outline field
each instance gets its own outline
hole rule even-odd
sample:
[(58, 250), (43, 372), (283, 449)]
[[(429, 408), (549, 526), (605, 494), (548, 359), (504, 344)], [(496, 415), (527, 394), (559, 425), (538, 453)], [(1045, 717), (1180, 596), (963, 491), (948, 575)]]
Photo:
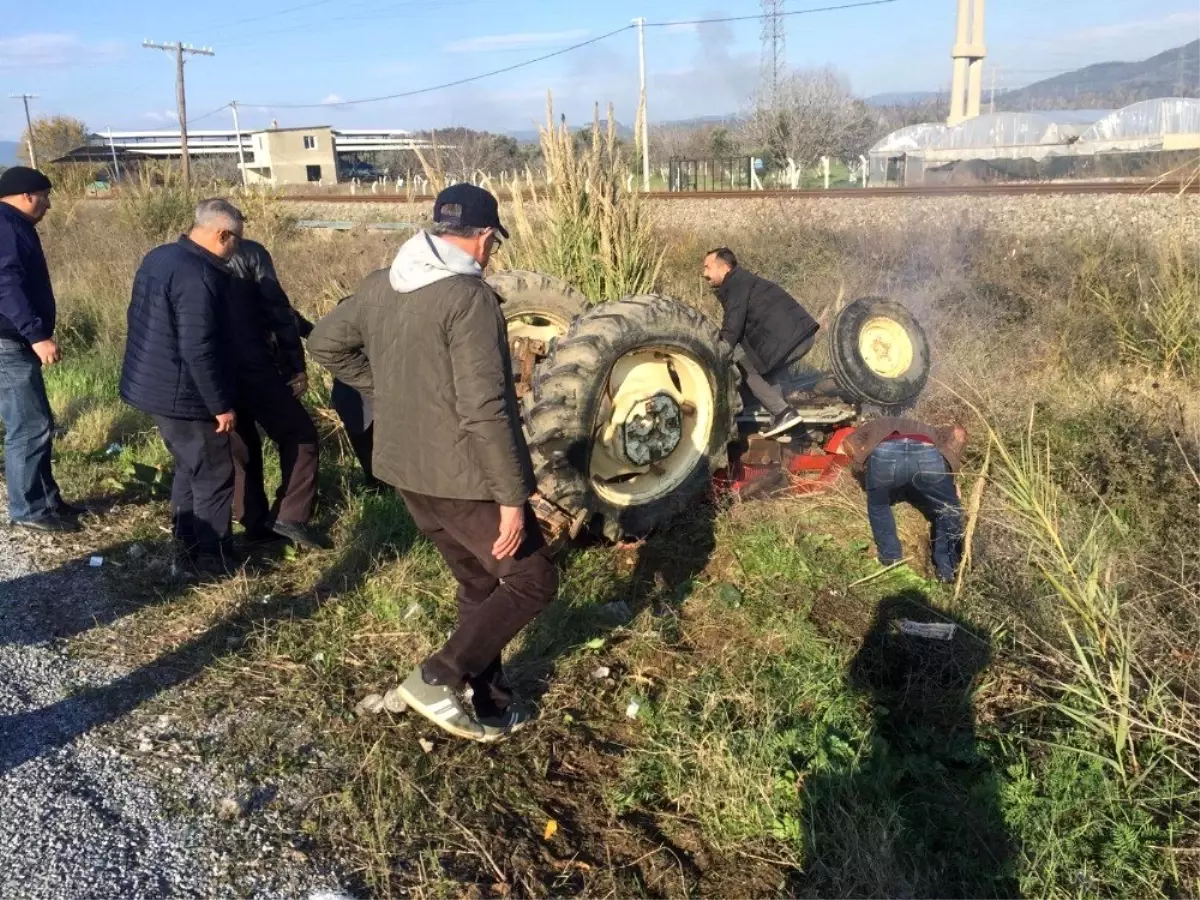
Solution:
[[(536, 723), (509, 742), (489, 748), (448, 740), (416, 718), (356, 712), (361, 698), (392, 686), (453, 623), (452, 579), (394, 496), (365, 494), (327, 401), (327, 381), (314, 366), (309, 402), (324, 437), (320, 522), (335, 537), (335, 551), (262, 556), (242, 577), (202, 587), (172, 574), (164, 531), (169, 458), (147, 422), (116, 397), (128, 288), (140, 256), (175, 225), (169, 199), (108, 206), (63, 202), (41, 228), (60, 300), (66, 361), (47, 376), (62, 428), (56, 466), (72, 498), (89, 498), (110, 510), (84, 552), (104, 555), (110, 590), (127, 599), (125, 615), (72, 635), (71, 651), (134, 666), (112, 740), (171, 714), (174, 752), (202, 757), (234, 791), (262, 797), (282, 824), (281, 846), (337, 860), (354, 884), (376, 896), (876, 896), (1183, 897), (1200, 895), (1197, 647), (1200, 643), (1196, 248), (1170, 234), (1039, 238), (982, 230), (833, 231), (772, 218), (648, 232), (662, 267), (622, 273), (713, 312), (698, 270), (704, 249), (727, 243), (749, 268), (782, 283), (815, 313), (851, 297), (884, 292), (905, 301), (926, 323), (936, 367), (919, 412), (934, 420), (958, 419), (971, 431), (962, 490), (975, 524), (972, 558), (958, 587), (930, 581), (920, 517), (901, 517), (911, 565), (883, 572), (873, 558), (861, 489), (848, 478), (830, 495), (738, 504), (716, 499), (635, 546), (582, 545), (563, 554), (560, 599), (509, 651), (516, 685), (540, 707)], [(268, 242), (294, 304), (312, 318), (325, 312), (366, 273), (391, 261), (398, 236), (357, 232), (321, 237), (297, 233), (276, 204), (252, 207), (250, 231)], [(899, 619), (957, 624), (948, 643), (899, 635)], [(503, 250), (522, 264), (519, 229)], [(170, 769), (170, 756), (146, 755), (146, 765)], [(1181, 235), (1194, 208), (1180, 201)]]

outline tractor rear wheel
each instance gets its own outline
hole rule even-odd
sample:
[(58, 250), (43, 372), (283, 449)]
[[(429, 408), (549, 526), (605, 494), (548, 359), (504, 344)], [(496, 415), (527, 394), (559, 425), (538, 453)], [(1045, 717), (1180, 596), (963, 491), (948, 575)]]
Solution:
[(566, 281), (536, 272), (514, 270), (488, 275), (487, 282), (502, 298), (501, 310), (508, 326), (509, 339), (528, 338), (549, 344), (551, 340), (565, 334), (574, 318), (588, 309), (588, 299)]
[(584, 515), (590, 527), (611, 539), (644, 533), (674, 517), (707, 488), (714, 473), (727, 465), (728, 443), (737, 436), (733, 417), (738, 406), (738, 375), (719, 339), (718, 327), (694, 309), (667, 297), (646, 295), (600, 304), (576, 319), (534, 371), (532, 406), (527, 409), (525, 426), (540, 493), (571, 515)]

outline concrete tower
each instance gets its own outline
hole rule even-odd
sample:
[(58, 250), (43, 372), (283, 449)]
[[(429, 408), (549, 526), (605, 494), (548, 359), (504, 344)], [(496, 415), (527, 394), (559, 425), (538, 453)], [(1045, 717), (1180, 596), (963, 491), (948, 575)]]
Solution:
[(983, 77), (983, 61), (986, 55), (984, 40), (984, 10), (985, 0), (958, 0), (956, 40), (952, 50), (953, 73), (948, 124), (954, 125), (980, 114)]

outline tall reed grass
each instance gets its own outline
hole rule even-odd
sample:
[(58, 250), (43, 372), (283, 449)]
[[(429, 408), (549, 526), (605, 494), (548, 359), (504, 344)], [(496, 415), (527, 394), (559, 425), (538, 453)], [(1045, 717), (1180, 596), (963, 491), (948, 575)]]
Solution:
[(555, 126), (552, 97), (547, 100), (547, 123), (539, 130), (547, 183), (539, 186), (527, 171), (524, 185), (514, 184), (512, 195), (513, 238), (498, 263), (504, 267), (540, 271), (567, 280), (594, 302), (653, 292), (658, 284), (665, 248), (654, 231), (647, 201), (631, 187), (632, 171), (617, 137), (615, 116), (611, 107), (604, 128), (596, 108), (589, 143), (579, 142), (563, 122)]
[[(1127, 529), (1098, 496), (1090, 508), (1067, 496), (1057, 482), (1056, 463), (1047, 445), (1039, 445), (1032, 411), (1023, 440), (1014, 449), (986, 425), (994, 461), (995, 483), (1009, 516), (1006, 524), (1058, 603), (1065, 644), (1038, 635), (1032, 648), (1044, 664), (1040, 669), (1049, 708), (1095, 737), (1095, 750), (1079, 751), (1104, 761), (1129, 787), (1165, 766), (1174, 767), (1194, 785), (1200, 785), (1194, 762), (1200, 752), (1200, 717), (1187, 699), (1149, 659), (1137, 607), (1138, 585), (1121, 582), (1120, 547), (1128, 541)], [(1193, 588), (1189, 602), (1200, 603), (1200, 596)]]

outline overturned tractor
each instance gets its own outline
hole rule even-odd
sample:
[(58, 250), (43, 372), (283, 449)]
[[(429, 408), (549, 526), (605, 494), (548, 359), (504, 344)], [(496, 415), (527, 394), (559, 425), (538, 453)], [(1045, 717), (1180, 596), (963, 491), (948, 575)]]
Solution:
[(868, 405), (893, 408), (910, 402), (921, 392), (929, 372), (928, 342), (918, 322), (903, 306), (880, 298), (861, 298), (842, 308), (827, 331), (831, 372), (799, 372), (786, 393), (803, 418), (788, 441), (759, 439), (754, 433), (769, 416), (741, 393), (741, 378), (715, 323), (687, 304), (659, 295), (634, 296), (589, 307), (585, 297), (563, 281), (538, 273), (509, 271), (487, 278), (503, 300), (524, 427), (539, 487), (533, 503), (544, 529), (556, 539), (589, 530), (613, 540), (644, 533), (666, 522), (708, 490), (714, 479), (736, 489), (766, 476), (798, 483), (822, 483), (833, 474), (837, 447)]

